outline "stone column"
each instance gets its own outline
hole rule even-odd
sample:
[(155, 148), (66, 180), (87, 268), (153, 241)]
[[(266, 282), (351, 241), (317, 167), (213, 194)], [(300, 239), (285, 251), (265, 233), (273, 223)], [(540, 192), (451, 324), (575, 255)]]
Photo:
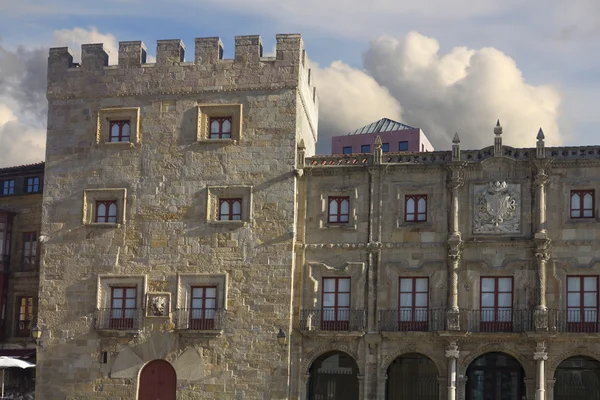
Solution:
[(448, 188), (451, 194), (450, 227), (450, 232), (447, 243), (448, 283), (447, 315), (446, 322), (446, 329), (451, 330), (460, 330), (459, 317), (458, 288), (458, 275), (463, 242), (462, 242), (459, 223), (459, 189), (464, 183), (461, 174), (463, 163), (455, 162), (449, 167), (450, 177), (448, 183)]
[(364, 376), (362, 375), (358, 375), (357, 377), (359, 385), (359, 400), (366, 400), (367, 398), (365, 394), (365, 387)]
[(545, 385), (545, 362), (548, 357), (546, 350), (545, 342), (539, 342), (536, 347), (536, 352), (534, 352), (534, 359), (537, 363), (537, 372), (536, 389), (535, 400), (546, 400)]
[(546, 193), (545, 189), (548, 182), (548, 176), (545, 172), (545, 164), (539, 164), (538, 169), (538, 173), (535, 177), (535, 184), (537, 188), (538, 216), (538, 225), (536, 233), (546, 233), (546, 222), (547, 218), (546, 213)]
[(455, 341), (452, 341), (446, 349), (445, 355), (448, 360), (447, 396), (447, 400), (456, 400), (457, 384), (457, 360), (459, 356), (459, 352), (457, 344)]
[[(537, 172), (534, 183), (537, 189), (537, 226), (534, 238), (536, 263), (537, 263), (538, 286), (537, 288), (538, 292), (537, 305), (534, 313), (535, 331), (546, 331), (548, 328), (548, 314), (546, 300), (546, 277), (547, 263), (550, 257), (549, 252), (550, 239), (548, 237), (546, 227), (547, 218), (546, 205), (546, 189), (549, 179), (547, 172), (549, 161), (543, 158), (535, 161)], [(538, 133), (538, 143), (540, 141)]]

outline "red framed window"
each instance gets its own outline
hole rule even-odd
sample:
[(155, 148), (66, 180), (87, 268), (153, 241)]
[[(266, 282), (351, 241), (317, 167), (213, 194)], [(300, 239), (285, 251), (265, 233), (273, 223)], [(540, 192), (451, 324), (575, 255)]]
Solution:
[(28, 177), (30, 178), (26, 178), (26, 192), (29, 193), (36, 193), (40, 191), (40, 178), (38, 177)]
[(428, 328), (428, 310), (429, 304), (428, 281), (428, 277), (410, 277), (406, 278), (402, 277), (399, 280), (399, 331), (426, 331)]
[(351, 278), (347, 277), (336, 277), (334, 278), (323, 278), (322, 305), (322, 329), (333, 331), (345, 331), (349, 330), (350, 311), (350, 306)]
[(480, 328), (482, 332), (508, 332), (512, 331), (513, 277), (481, 277), (480, 316)]
[(131, 125), (129, 120), (116, 120), (110, 121), (110, 125), (109, 127), (110, 131), (109, 142), (129, 142), (131, 134)]
[(36, 232), (27, 232), (23, 234), (23, 264), (35, 264), (37, 257), (37, 236)]
[(567, 276), (567, 328), (569, 332), (598, 332), (598, 276)]
[(219, 220), (241, 220), (241, 214), (242, 198), (227, 198), (225, 199), (219, 199)]
[(231, 138), (232, 118), (230, 117), (211, 117), (209, 120), (209, 139), (226, 139)]
[(33, 296), (25, 296), (23, 297), (17, 297), (17, 304), (19, 305), (18, 318), (16, 329), (16, 336), (23, 337), (28, 337), (30, 334), (31, 323), (33, 314)]
[(427, 195), (406, 195), (405, 198), (405, 221), (410, 222), (427, 222)]
[(15, 180), (13, 179), (10, 179), (6, 180), (0, 181), (0, 195), (6, 196), (7, 195), (14, 195), (15, 193)]
[(197, 330), (210, 330), (214, 328), (214, 322), (216, 306), (216, 287), (191, 287), (190, 320), (190, 329)]
[(341, 196), (329, 196), (328, 199), (328, 223), (349, 223), (349, 197), (347, 196), (339, 197)]
[(134, 320), (136, 311), (137, 295), (137, 287), (111, 287), (111, 305), (110, 314), (109, 329), (132, 329), (134, 326)]
[(595, 194), (595, 190), (572, 190), (570, 193), (570, 215), (572, 219), (594, 218)]
[(100, 223), (117, 223), (117, 200), (102, 200), (100, 201), (96, 201), (96, 207), (95, 222)]

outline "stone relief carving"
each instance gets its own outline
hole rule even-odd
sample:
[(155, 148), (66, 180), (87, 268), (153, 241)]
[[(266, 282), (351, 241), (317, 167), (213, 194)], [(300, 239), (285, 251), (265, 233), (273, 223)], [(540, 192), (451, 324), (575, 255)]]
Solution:
[(148, 297), (147, 304), (148, 304), (147, 311), (147, 316), (160, 317), (165, 317), (169, 315), (170, 305), (170, 293), (148, 293)]
[(521, 229), (520, 202), (520, 184), (508, 184), (504, 181), (502, 182), (497, 181), (490, 182), (486, 185), (474, 185), (474, 214), (473, 227), (474, 233), (494, 234), (515, 233), (520, 233)]

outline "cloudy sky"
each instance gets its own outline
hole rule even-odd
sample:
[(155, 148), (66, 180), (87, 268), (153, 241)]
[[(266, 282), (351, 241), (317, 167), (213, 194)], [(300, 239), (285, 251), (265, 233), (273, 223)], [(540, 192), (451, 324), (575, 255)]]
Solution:
[(600, 52), (600, 2), (593, 0), (422, 0), (418, 1), (364, 0), (114, 0), (81, 1), (55, 0), (0, 0), (0, 167), (43, 160), (46, 122), (45, 72), (48, 47), (68, 45), (77, 59), (80, 44), (103, 42), (111, 55), (110, 64), (115, 63), (118, 41), (143, 40), (152, 56), (158, 39), (182, 38), (188, 49), (187, 59), (193, 59), (193, 38), (219, 35), (225, 44), (225, 58), (233, 57), (233, 39), (234, 35), (261, 34), (266, 51), (274, 47), (276, 33), (302, 33), (313, 66), (321, 104), (318, 152), (329, 151), (332, 135), (345, 133), (385, 116), (423, 129), (437, 149), (448, 149), (454, 132), (459, 132), (463, 148), (476, 148), (493, 144), (493, 124), (499, 117), (504, 127), (505, 143), (514, 146), (534, 146), (537, 130), (542, 126), (549, 145), (578, 145), (599, 144), (595, 133), (600, 121)]

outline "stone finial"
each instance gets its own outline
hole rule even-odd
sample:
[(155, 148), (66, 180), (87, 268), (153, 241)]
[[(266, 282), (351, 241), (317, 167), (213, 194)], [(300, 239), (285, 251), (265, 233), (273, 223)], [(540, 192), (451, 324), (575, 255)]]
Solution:
[(300, 150), (304, 150), (306, 148), (305, 144), (304, 139), (301, 139), (298, 144), (298, 149)]
[(460, 148), (459, 143), (460, 145), (460, 140), (458, 134), (456, 132), (452, 141), (453, 145), (452, 146), (452, 161), (460, 161)]
[(540, 141), (545, 139), (545, 136), (541, 127), (540, 128), (537, 135), (536, 139), (539, 141)]
[(503, 151), (502, 136), (503, 130), (498, 118), (496, 126), (494, 128), (495, 137), (494, 140), (494, 157), (500, 157), (503, 155)]
[(298, 142), (297, 147), (297, 168), (300, 169), (304, 168), (305, 162), (306, 152), (306, 148), (305, 144), (304, 139), (302, 139)]
[(382, 144), (382, 140), (380, 136), (377, 136), (374, 142), (375, 147), (376, 148), (374, 149), (381, 148)]
[(536, 158), (545, 158), (545, 141), (544, 143), (545, 136), (542, 130), (542, 128), (540, 128), (537, 135), (536, 152)]
[(455, 133), (454, 137), (453, 138), (452, 143), (457, 144), (461, 143), (460, 142), (460, 139), (458, 133)]
[(382, 162), (382, 152), (383, 154), (382, 147), (382, 141), (379, 135), (375, 138), (374, 145), (374, 150), (373, 163), (376, 165), (380, 165)]
[(502, 135), (503, 131), (503, 129), (500, 123), (498, 118), (496, 126), (494, 128), (494, 133), (497, 135)]

